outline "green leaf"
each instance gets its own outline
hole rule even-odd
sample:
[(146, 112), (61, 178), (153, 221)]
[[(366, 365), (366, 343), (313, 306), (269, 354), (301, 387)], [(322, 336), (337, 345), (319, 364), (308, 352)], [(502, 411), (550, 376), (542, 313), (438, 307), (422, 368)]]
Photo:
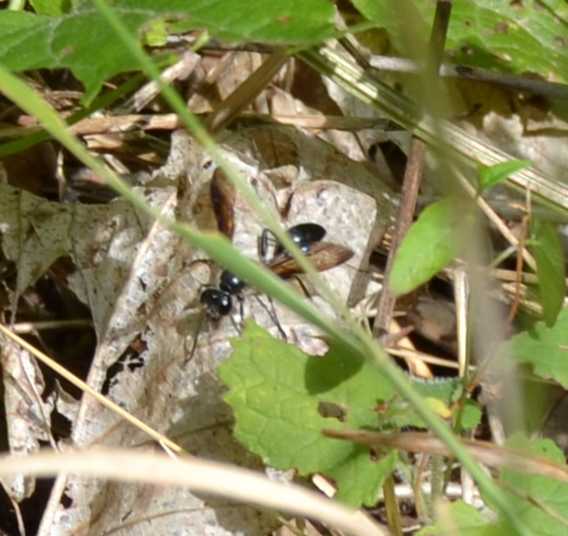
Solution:
[(34, 10), (37, 14), (42, 15), (59, 16), (69, 12), (71, 8), (71, 0), (29, 0)]
[(143, 36), (144, 44), (151, 47), (156, 47), (163, 46), (167, 43), (168, 31), (166, 23), (163, 19), (159, 19), (151, 22), (145, 27)]
[[(414, 387), (437, 414), (442, 418), (449, 419), (457, 408), (454, 403), (456, 394), (462, 389), (460, 378), (438, 378), (426, 381), (414, 378), (412, 382)], [(381, 414), (385, 424), (393, 424), (398, 427), (412, 426), (426, 428), (422, 418), (412, 411), (408, 403), (404, 400), (395, 397), (390, 403), (386, 404)], [(471, 429), (479, 424), (481, 417), (481, 412), (477, 404), (471, 400), (466, 400), (463, 410), (461, 424), (463, 429)]]
[[(452, 413), (456, 410), (455, 403), (463, 389), (462, 380), (458, 378), (434, 378), (436, 379), (426, 381), (414, 379), (413, 384), (419, 393), (428, 400), (438, 400), (444, 403), (447, 407), (452, 409)], [(480, 423), (481, 417), (481, 411), (477, 403), (471, 399), (466, 399), (463, 409), (461, 420), (461, 425), (463, 429), (472, 429)], [(416, 420), (412, 425), (424, 427), (424, 423), (416, 416)]]
[(454, 259), (458, 251), (457, 247), (459, 226), (467, 212), (458, 208), (460, 202), (452, 197), (432, 204), (422, 211), (418, 219), (410, 228), (397, 251), (389, 279), (390, 288), (398, 296), (409, 292), (428, 281)]
[(528, 363), (532, 365), (535, 374), (543, 378), (557, 381), (566, 389), (568, 389), (568, 310), (563, 310), (559, 315), (555, 324), (549, 328), (542, 322), (538, 322), (531, 330), (520, 333), (511, 338), (511, 340), (503, 344), (499, 354), (504, 355), (509, 355), (513, 358), (523, 363)]
[(445, 534), (458, 534), (461, 536), (500, 536), (505, 533), (500, 531), (500, 529), (494, 525), (490, 524), (490, 520), (485, 517), (473, 507), (461, 501), (457, 501), (447, 505), (443, 513), (435, 524), (424, 528), (417, 533), (417, 536), (437, 536)]
[[(568, 520), (566, 514), (568, 506), (568, 483), (546, 477), (528, 474), (503, 468), (500, 475), (500, 481), (505, 492), (510, 491), (507, 495), (511, 506), (517, 514), (519, 520), (529, 533), (552, 536), (568, 534)], [(436, 524), (425, 528), (418, 533), (419, 536), (432, 536), (442, 534), (458, 534), (462, 536), (499, 536), (505, 534), (515, 534), (516, 532), (502, 520), (492, 523), (476, 510), (470, 506), (459, 501), (447, 506), (448, 516), (442, 514)], [(538, 457), (565, 467), (564, 453), (549, 439), (529, 440), (518, 435), (508, 440), (506, 446), (534, 457)]]
[[(98, 91), (105, 80), (118, 73), (136, 69), (138, 66), (101, 15), (93, 8), (90, 2), (82, 2), (72, 12), (62, 17), (43, 16), (25, 12), (0, 11), (0, 63), (14, 71), (42, 68), (69, 68), (77, 78), (84, 83), (87, 93), (86, 100), (91, 99)], [(235, 41), (250, 40), (280, 44), (309, 44), (321, 41), (333, 34), (333, 7), (328, 0), (287, 0), (256, 2), (245, 0), (165, 0), (158, 2), (151, 0), (116, 0), (112, 6), (131, 32), (139, 34), (145, 25), (158, 18), (173, 20), (186, 19), (197, 29), (206, 29), (214, 36)]]
[[(568, 533), (568, 483), (553, 479), (549, 477), (528, 474), (508, 469), (504, 469), (501, 473), (500, 479), (505, 490), (515, 490), (508, 495), (511, 505), (518, 513), (519, 518), (526, 527), (535, 534), (554, 536)], [(507, 441), (506, 446), (552, 462), (566, 468), (564, 454), (551, 439), (529, 439), (516, 435)]]
[[(248, 449), (262, 457), (267, 464), (280, 469), (296, 468), (302, 475), (321, 472), (334, 479), (338, 487), (338, 498), (354, 506), (375, 503), (384, 478), (392, 472), (397, 458), (395, 453), (380, 456), (376, 461), (371, 458), (368, 448), (323, 436), (322, 429), (337, 429), (377, 425), (378, 419), (374, 408), (381, 401), (391, 398), (394, 392), (378, 369), (365, 362), (357, 361), (333, 348), (323, 357), (309, 357), (295, 346), (276, 339), (252, 322), (248, 322), (241, 338), (232, 340), (233, 354), (219, 369), (220, 377), (229, 388), (226, 400), (233, 408), (236, 420), (235, 435)], [(333, 408), (343, 416), (339, 418), (322, 416), (324, 407)]]
[[(568, 51), (564, 21), (568, 19), (568, 4), (563, 0), (525, 0), (516, 2), (488, 0), (454, 0), (448, 32), (446, 51), (452, 62), (520, 73), (527, 71), (539, 73), (545, 77), (568, 82)], [(403, 50), (401, 43), (402, 32), (416, 31), (406, 27), (400, 19), (398, 4), (394, 2), (371, 0), (353, 0), (354, 5), (370, 20), (387, 29), (397, 49)], [(420, 12), (424, 20), (431, 24), (436, 3), (429, 0), (414, 0), (413, 4)]]
[[(361, 428), (378, 430), (411, 425), (423, 428), (424, 423), (406, 403), (395, 396), (395, 392), (378, 368), (368, 362), (355, 359), (341, 347), (333, 345), (324, 357), (307, 356), (295, 346), (276, 339), (252, 322), (248, 322), (242, 336), (232, 341), (234, 353), (219, 369), (220, 378), (230, 388), (225, 400), (233, 407), (236, 420), (235, 434), (238, 440), (267, 463), (279, 469), (293, 468), (303, 475), (319, 472), (332, 477), (338, 486), (338, 498), (354, 506), (374, 504), (385, 477), (391, 473), (397, 460), (396, 454), (381, 455), (377, 461), (371, 457), (368, 448), (325, 437), (322, 433), (322, 429)], [(434, 400), (449, 405), (458, 386), (457, 379), (429, 382), (415, 381), (415, 387), (428, 399), (424, 402), (433, 405)], [(473, 404), (466, 411), (464, 420), (474, 427), (479, 421), (479, 411)]]
[(533, 226), (533, 244), (530, 248), (535, 258), (537, 265), (538, 286), (540, 301), (543, 308), (544, 319), (548, 326), (553, 325), (562, 307), (566, 292), (565, 273), (565, 263), (563, 246), (558, 232), (553, 224), (535, 219)]
[(479, 175), (479, 190), (482, 191), (486, 190), (509, 177), (511, 175), (531, 165), (530, 160), (511, 160), (490, 166), (481, 168)]

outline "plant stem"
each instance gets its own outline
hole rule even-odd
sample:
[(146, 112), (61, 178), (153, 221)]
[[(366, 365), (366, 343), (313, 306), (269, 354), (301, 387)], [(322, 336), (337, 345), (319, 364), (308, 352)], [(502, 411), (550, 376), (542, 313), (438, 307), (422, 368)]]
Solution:
[(395, 490), (394, 480), (391, 474), (385, 480), (383, 484), (384, 499), (388, 523), (393, 535), (398, 536), (402, 536), (403, 534), (401, 521)]

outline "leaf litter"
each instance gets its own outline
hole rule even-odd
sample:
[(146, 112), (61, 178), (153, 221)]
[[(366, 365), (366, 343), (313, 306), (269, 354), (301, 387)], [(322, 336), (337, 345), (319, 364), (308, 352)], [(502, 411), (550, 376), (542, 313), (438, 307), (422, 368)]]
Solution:
[[(171, 234), (118, 199), (105, 206), (60, 205), (2, 186), (0, 220), (5, 256), (17, 264), (17, 283), (12, 305), (48, 270), (56, 258), (71, 257), (76, 271), (67, 275), (69, 287), (88, 305), (99, 340), (88, 380), (142, 419), (177, 440), (192, 453), (259, 468), (260, 464), (233, 440), (229, 425), (231, 413), (221, 400), (223, 392), (215, 372), (231, 351), (229, 339), (240, 334), (228, 317), (215, 325), (206, 319), (192, 360), (188, 362), (198, 324), (200, 295), (203, 285), (215, 284), (220, 270)], [(321, 132), (316, 137), (302, 129), (271, 125), (243, 128), (219, 134), (225, 155), (252, 183), (266, 203), (282, 212), (285, 227), (304, 221), (320, 221), (334, 240), (352, 247), (357, 255), (347, 263), (320, 275), (346, 300), (353, 276), (362, 258), (377, 204), (388, 220), (397, 201), (383, 180), (377, 180), (377, 170), (356, 161), (366, 157), (353, 133)], [(103, 532), (122, 518), (142, 519), (169, 512), (168, 516), (151, 520), (153, 530), (163, 534), (183, 524), (198, 533), (263, 533), (276, 524), (272, 516), (244, 508), (209, 501), (188, 492), (88, 482), (69, 477), (65, 493), (71, 501), (71, 507), (55, 506), (52, 526), (71, 530), (90, 521), (93, 533)], [(182, 132), (172, 135), (172, 148), (165, 166), (151, 175), (141, 188), (150, 204), (168, 214), (213, 230), (216, 226), (208, 197), (208, 183), (214, 171), (210, 160)], [(555, 174), (563, 152), (539, 136), (525, 136), (517, 110), (505, 109), (493, 114), (483, 111), (485, 124), (467, 126), (480, 135), (487, 135), (521, 157), (530, 158), (542, 167), (552, 166)], [(147, 438), (118, 421), (115, 417), (84, 396), (72, 430), (72, 439), (81, 446), (100, 442), (130, 446), (144, 445)], [(325, 353), (327, 347), (310, 326), (276, 305), (276, 313), (288, 338), (310, 354)], [(256, 259), (256, 238), (262, 228), (245, 204), (237, 198), (234, 243), (249, 256)], [(278, 335), (273, 316), (257, 300), (251, 288), (245, 295), (244, 315)], [(273, 88), (289, 115), (312, 112), (279, 88)], [(523, 354), (522, 339), (517, 347), (519, 360), (531, 362), (538, 373), (539, 363)], [(342, 108), (345, 115), (362, 115), (349, 101)], [(255, 104), (256, 111), (268, 113), (271, 109), (261, 97)], [(76, 408), (60, 399), (61, 410), (72, 417)], [(23, 441), (33, 450), (42, 431), (34, 430), (35, 439)], [(493, 129), (487, 118), (513, 125)], [(317, 295), (312, 297), (319, 307), (326, 307)], [(376, 490), (373, 481), (369, 495), (370, 503)], [(544, 158), (546, 147), (556, 159)], [(564, 375), (561, 358), (555, 366)], [(225, 94), (233, 86), (229, 75)], [(445, 403), (450, 404), (453, 396), (447, 393)], [(246, 71), (236, 61), (237, 72)], [(205, 106), (216, 102), (205, 97)], [(563, 353), (565, 344), (554, 348)], [(554, 376), (547, 367), (545, 377)]]
[[(158, 430), (174, 438), (193, 454), (258, 468), (258, 462), (233, 439), (230, 427), (230, 411), (222, 400), (223, 390), (215, 371), (230, 353), (229, 339), (239, 335), (228, 316), (215, 325), (206, 318), (193, 357), (188, 363), (199, 312), (199, 295), (204, 285), (214, 284), (219, 270), (176, 236), (117, 198), (107, 205), (60, 205), (2, 185), (4, 254), (23, 269), (18, 289), (21, 294), (50, 268), (44, 259), (71, 258), (76, 269), (67, 276), (69, 287), (91, 310), (98, 342), (87, 380), (94, 389), (107, 389), (106, 395)], [(361, 261), (375, 216), (376, 200), (340, 182), (372, 175), (363, 164), (350, 161), (324, 143), (288, 127), (258, 128), (248, 133), (237, 132), (222, 139), (222, 149), (265, 201), (280, 212), (287, 206), (283, 221), (285, 228), (304, 221), (324, 224), (331, 241), (349, 246), (356, 254), (349, 262), (321, 274), (343, 301), (349, 293), (349, 285)], [(133, 486), (87, 481), (68, 476), (64, 489), (71, 506), (59, 506), (46, 514), (54, 526), (70, 530), (89, 521), (95, 534), (127, 515), (134, 518), (169, 510), (186, 509), (183, 515), (196, 534), (207, 527), (215, 534), (232, 533), (235, 524), (248, 527), (247, 532), (263, 532), (275, 524), (272, 514), (252, 515), (252, 508), (218, 506), (182, 490), (147, 490), (142, 496)], [(148, 203), (166, 215), (198, 224), (202, 228), (216, 228), (209, 200), (209, 182), (214, 170), (209, 158), (184, 134), (176, 133), (167, 164), (152, 175), (141, 189)], [(78, 447), (99, 444), (140, 447), (147, 439), (87, 396), (82, 398), (70, 438)], [(271, 180), (278, 175), (268, 161), (251, 159), (261, 145), (269, 146), (275, 136), (301, 153), (294, 163), (285, 165), (297, 175), (291, 185), (277, 189)], [(325, 353), (326, 345), (303, 320), (276, 304), (273, 311), (288, 338), (310, 353)], [(235, 204), (234, 244), (249, 257), (257, 258), (257, 239), (263, 227), (238, 195)], [(252, 288), (245, 293), (244, 314), (278, 335), (266, 296), (256, 296)], [(16, 222), (23, 216), (21, 206), (31, 206), (37, 219), (40, 214), (53, 239), (40, 240), (33, 231), (25, 234), (22, 243)], [(177, 521), (175, 514), (151, 521), (154, 528), (163, 533)], [(311, 297), (321, 309), (328, 306), (317, 296)], [(137, 367), (127, 357), (137, 353)], [(112, 369), (120, 361), (125, 366)]]

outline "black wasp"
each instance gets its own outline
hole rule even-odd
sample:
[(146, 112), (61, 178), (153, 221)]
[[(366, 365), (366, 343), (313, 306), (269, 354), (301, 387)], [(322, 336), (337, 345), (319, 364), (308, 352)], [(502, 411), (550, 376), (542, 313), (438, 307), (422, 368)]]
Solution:
[[(309, 222), (295, 225), (287, 231), (291, 239), (310, 260), (318, 271), (325, 271), (345, 262), (353, 256), (353, 251), (349, 248), (322, 240), (326, 234), (325, 228), (318, 224)], [(200, 301), (205, 307), (208, 316), (215, 321), (231, 313), (233, 306), (233, 297), (240, 301), (242, 317), (242, 292), (247, 285), (231, 271), (225, 270), (221, 274), (218, 287), (207, 287), (201, 292)], [(212, 204), (219, 230), (231, 239), (234, 229), (234, 209), (235, 193), (234, 189), (221, 170), (217, 168), (211, 181), (210, 190)], [(277, 275), (285, 279), (304, 272), (301, 268), (269, 230), (264, 228), (258, 240), (259, 257), (265, 265)], [(274, 244), (271, 259), (267, 260), (270, 244)]]
[[(208, 287), (203, 290), (200, 297), (200, 301), (206, 308), (207, 314), (211, 319), (216, 320), (231, 313), (233, 306), (233, 298), (237, 298), (242, 306), (242, 292), (246, 285), (239, 277), (225, 269), (220, 276), (218, 287)], [(320, 241), (326, 235), (326, 230), (320, 225), (313, 223), (305, 223), (294, 226), (288, 230), (289, 236), (304, 254), (308, 253), (313, 244)], [(274, 271), (278, 273), (281, 267), (286, 265), (293, 260), (285, 251), (281, 243), (277, 242), (274, 248), (273, 261), (279, 260), (274, 265)], [(266, 258), (271, 232), (265, 228), (259, 238), (259, 254), (262, 260)], [(271, 262), (266, 265), (271, 267)]]

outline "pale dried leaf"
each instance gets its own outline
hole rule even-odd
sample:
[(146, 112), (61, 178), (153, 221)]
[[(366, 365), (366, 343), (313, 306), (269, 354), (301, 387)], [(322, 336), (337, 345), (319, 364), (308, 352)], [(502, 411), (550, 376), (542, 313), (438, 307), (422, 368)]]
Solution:
[(68, 252), (70, 248), (69, 240), (71, 220), (71, 214), (65, 207), (58, 203), (46, 201), (25, 191), (16, 189), (4, 184), (0, 184), (0, 232), (2, 236), (2, 247), (5, 257), (17, 264), (17, 284), (12, 306), (16, 310), (17, 300), (23, 291), (36, 282), (39, 277), (49, 268), (54, 261)]
[[(44, 442), (49, 441), (51, 424), (49, 420), (53, 407), (51, 399), (45, 402), (40, 398), (45, 386), (42, 374), (32, 356), (4, 336), (0, 336), (0, 349), (2, 364), (4, 399), (8, 440), (10, 452), (23, 455), (35, 452), (40, 449), (40, 441)], [(13, 499), (18, 502), (31, 496), (35, 488), (35, 479), (18, 476), (11, 479), (2, 479), (3, 486)]]

